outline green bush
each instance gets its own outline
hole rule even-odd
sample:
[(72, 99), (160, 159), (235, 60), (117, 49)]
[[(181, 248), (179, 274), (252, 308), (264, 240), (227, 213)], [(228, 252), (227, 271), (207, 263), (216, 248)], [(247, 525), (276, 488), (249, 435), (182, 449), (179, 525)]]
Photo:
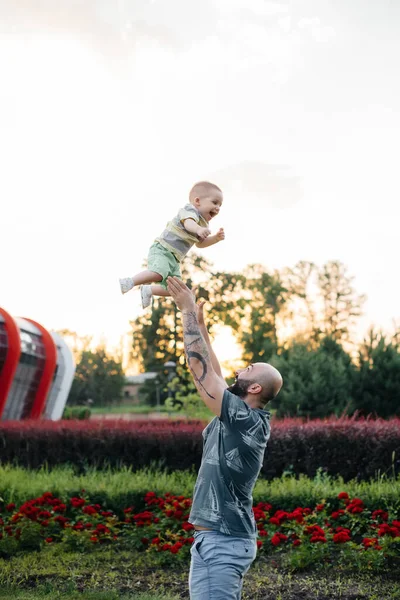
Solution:
[(83, 420), (91, 418), (91, 410), (86, 407), (73, 407), (67, 406), (64, 411), (62, 418), (65, 420), (74, 420), (72, 419)]

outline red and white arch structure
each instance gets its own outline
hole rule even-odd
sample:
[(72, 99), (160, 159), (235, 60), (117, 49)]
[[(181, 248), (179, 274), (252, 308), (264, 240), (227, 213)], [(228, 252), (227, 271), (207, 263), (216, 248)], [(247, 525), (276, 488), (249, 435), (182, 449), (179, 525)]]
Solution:
[(24, 318), (14, 318), (10, 314), (0, 307), (0, 420), (16, 420), (30, 418), (34, 419), (43, 418), (57, 420), (61, 418), (73, 380), (75, 368), (71, 352), (62, 338), (57, 333), (48, 331), (40, 324), (30, 319)]

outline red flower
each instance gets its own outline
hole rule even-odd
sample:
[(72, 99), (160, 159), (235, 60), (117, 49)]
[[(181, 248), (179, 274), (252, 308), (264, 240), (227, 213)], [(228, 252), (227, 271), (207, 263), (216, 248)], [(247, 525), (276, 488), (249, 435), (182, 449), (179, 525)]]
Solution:
[(51, 514), (49, 511), (42, 511), (38, 514), (38, 518), (44, 519), (48, 519), (51, 518), (52, 515)]
[(101, 523), (96, 526), (96, 532), (98, 533), (107, 534), (111, 533), (111, 531), (108, 527)]
[(281, 544), (281, 540), (279, 536), (275, 533), (272, 537), (271, 540), (271, 544), (275, 546), (279, 546)]
[(52, 537), (47, 537), (45, 540), (46, 543), (52, 543), (54, 541)]
[(153, 538), (151, 542), (152, 544), (156, 544), (156, 545), (160, 543), (160, 541), (161, 541), (159, 537), (154, 537), (156, 538)]
[(170, 549), (171, 553), (175, 554), (182, 548), (183, 544), (179, 542), (176, 542)]
[(319, 512), (324, 510), (325, 506), (325, 504), (323, 503), (316, 505), (316, 510)]
[(379, 509), (374, 511), (373, 511), (371, 516), (373, 520), (374, 519), (377, 520), (379, 519), (385, 522), (387, 522), (389, 517), (388, 512), (385, 511), (381, 509)]
[(311, 543), (326, 543), (327, 541), (325, 537), (320, 535), (313, 535), (310, 540)]
[(169, 543), (165, 543), (161, 548), (161, 550), (166, 551), (170, 549), (171, 545)]
[(97, 514), (97, 509), (92, 506), (85, 506), (83, 509), (83, 513), (90, 515)]
[(188, 522), (184, 522), (182, 525), (182, 529), (185, 531), (192, 531), (190, 530), (194, 529), (193, 525)]
[(59, 523), (62, 528), (65, 528), (66, 524), (69, 520), (69, 519), (61, 515), (54, 518), (54, 521)]
[(61, 503), (60, 505), (54, 506), (54, 512), (58, 513), (65, 512), (67, 507), (66, 506), (66, 505)]
[(362, 513), (364, 509), (364, 504), (362, 500), (358, 498), (354, 498), (347, 504), (347, 508), (346, 510), (352, 514)]
[(344, 531), (342, 531), (335, 534), (334, 534), (333, 538), (333, 542), (337, 544), (341, 543), (345, 543), (351, 541), (351, 539), (348, 533)]
[(145, 545), (149, 543), (149, 539), (145, 537), (143, 538), (141, 538), (141, 542)]
[(340, 492), (338, 495), (338, 499), (349, 500), (349, 496), (347, 492)]
[(12, 512), (15, 508), (16, 507), (15, 503), (10, 503), (5, 506), (7, 507), (5, 507), (8, 512)]
[(268, 532), (262, 529), (262, 530), (259, 531), (259, 535), (262, 537), (266, 537), (268, 536)]
[(320, 526), (316, 525), (306, 526), (305, 533), (308, 535), (319, 536), (323, 537), (325, 536), (325, 532), (324, 531)]
[(263, 542), (259, 540), (257, 542), (257, 548), (259, 549), (263, 546)]
[(105, 517), (105, 518), (114, 516), (112, 511), (103, 511), (99, 514), (101, 514), (101, 516)]
[(287, 541), (288, 538), (289, 537), (284, 534), (277, 532), (272, 536), (271, 541), (271, 543), (275, 546), (277, 546), (281, 544), (281, 542), (286, 541)]
[(298, 539), (296, 539), (294, 540), (292, 545), (295, 547), (299, 546), (300, 544), (301, 546), (301, 541)]
[(126, 514), (128, 514), (132, 512), (133, 508), (134, 507), (128, 507), (130, 508), (126, 508), (122, 511)]
[(364, 538), (362, 542), (363, 545), (365, 549), (372, 548), (377, 550), (381, 550), (382, 548), (379, 544), (377, 538)]
[(79, 522), (77, 523), (71, 528), (77, 531), (80, 531), (84, 529), (84, 527), (83, 523)]
[(391, 536), (392, 538), (399, 537), (400, 537), (400, 530), (396, 527), (389, 526), (388, 524), (384, 523), (379, 526), (378, 535), (380, 537), (387, 535)]
[(336, 520), (341, 517), (341, 516), (345, 514), (345, 511), (341, 509), (337, 510), (339, 511), (335, 511), (331, 514), (331, 518), (335, 520)]
[(95, 536), (97, 535), (93, 535), (92, 537), (91, 535), (90, 541), (93, 543), (98, 543), (99, 541), (99, 539)]
[(79, 508), (85, 505), (86, 501), (85, 499), (81, 498), (74, 497), (72, 498), (71, 499), (71, 505), (75, 508)]
[(393, 520), (392, 522), (392, 526), (399, 528), (400, 528), (400, 521), (396, 520)]

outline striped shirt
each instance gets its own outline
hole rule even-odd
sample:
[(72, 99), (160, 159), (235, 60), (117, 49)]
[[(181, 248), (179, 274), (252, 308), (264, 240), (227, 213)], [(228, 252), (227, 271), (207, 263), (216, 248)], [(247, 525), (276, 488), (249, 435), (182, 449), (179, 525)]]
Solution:
[(207, 221), (202, 217), (198, 211), (192, 204), (188, 203), (184, 208), (180, 209), (177, 215), (169, 222), (161, 235), (155, 240), (168, 250), (173, 253), (179, 262), (181, 262), (193, 245), (199, 243), (199, 239), (196, 235), (189, 232), (185, 229), (183, 224), (186, 219), (193, 219), (196, 223), (202, 227), (208, 227)]

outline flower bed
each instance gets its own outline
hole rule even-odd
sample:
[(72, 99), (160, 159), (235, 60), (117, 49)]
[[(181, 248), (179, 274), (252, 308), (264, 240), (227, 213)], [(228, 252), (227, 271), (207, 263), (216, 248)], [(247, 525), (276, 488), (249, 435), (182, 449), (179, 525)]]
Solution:
[[(45, 464), (50, 467), (62, 464), (72, 464), (80, 467), (89, 465), (102, 468), (107, 465), (114, 467), (127, 465), (137, 470), (148, 467), (152, 462), (170, 470), (186, 470), (200, 465), (202, 450), (202, 433), (205, 423), (200, 421), (174, 421), (170, 420), (129, 422), (122, 420), (90, 421), (29, 421), (0, 423), (1, 463), (17, 464), (29, 468), (37, 468)], [(383, 420), (339, 418), (332, 418), (324, 420), (312, 420), (288, 419), (273, 421), (271, 434), (261, 474), (267, 479), (278, 477), (288, 470), (295, 475), (304, 474), (313, 478), (320, 468), (332, 476), (340, 475), (347, 481), (355, 478), (359, 480), (373, 478), (379, 473), (387, 473), (392, 476), (400, 473), (400, 419)]]
[[(136, 513), (134, 506), (125, 508), (120, 515), (104, 509), (98, 504), (91, 504), (83, 490), (81, 495), (70, 498), (64, 502), (48, 492), (17, 507), (13, 504), (3, 505), (0, 511), (0, 556), (7, 557), (21, 551), (39, 550), (46, 544), (59, 544), (71, 550), (88, 551), (100, 545), (108, 544), (159, 555), (161, 562), (177, 561), (187, 562), (193, 537), (193, 526), (187, 522), (192, 499), (167, 493), (163, 496), (158, 496), (152, 491), (147, 492), (144, 499), (146, 509)], [(284, 556), (293, 568), (303, 568), (311, 564), (320, 563), (331, 565), (343, 562), (357, 565), (368, 564), (370, 568), (383, 568), (391, 563), (400, 561), (400, 516), (384, 509), (368, 510), (361, 498), (350, 498), (346, 492), (341, 492), (334, 503), (322, 502), (313, 507), (298, 507), (289, 512), (265, 502), (258, 503), (253, 509), (259, 536), (257, 543), (259, 556), (266, 555)]]

